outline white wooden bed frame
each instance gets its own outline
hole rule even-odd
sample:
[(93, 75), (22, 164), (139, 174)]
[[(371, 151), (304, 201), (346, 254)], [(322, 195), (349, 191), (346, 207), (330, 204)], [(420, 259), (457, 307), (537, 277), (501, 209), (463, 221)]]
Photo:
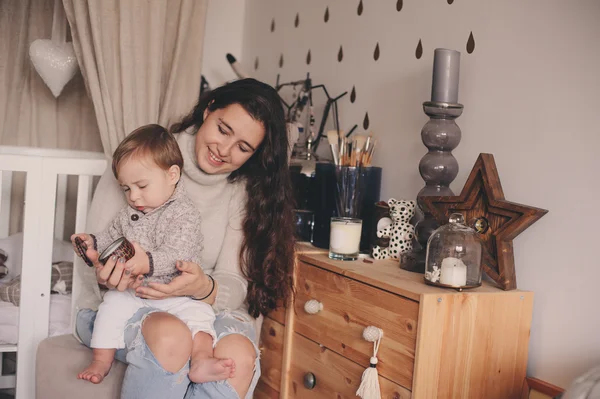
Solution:
[[(78, 175), (77, 200), (75, 222), (75, 231), (85, 231), (87, 215), (91, 200), (93, 177), (102, 175), (106, 168), (107, 163), (103, 153), (19, 147), (0, 146), (0, 238), (8, 235), (10, 216), (10, 203), (13, 172), (25, 172), (26, 176), (23, 230), (23, 255), (22, 262), (18, 341), (18, 345), (0, 345), (0, 375), (2, 370), (1, 355), (6, 352), (17, 352), (16, 376), (0, 376), (0, 388), (16, 388), (16, 399), (31, 399), (35, 397), (35, 370), (37, 346), (48, 334), (52, 251), (54, 237), (63, 239), (66, 201), (67, 175)], [(74, 265), (71, 312), (71, 318), (75, 317), (75, 301), (79, 296), (82, 277), (80, 271), (82, 267), (88, 267), (74, 255)]]

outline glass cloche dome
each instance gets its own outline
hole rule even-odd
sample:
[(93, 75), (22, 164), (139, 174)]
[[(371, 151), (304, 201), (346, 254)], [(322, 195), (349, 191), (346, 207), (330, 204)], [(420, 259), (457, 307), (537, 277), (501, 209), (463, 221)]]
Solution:
[(425, 271), (425, 282), (428, 284), (462, 290), (463, 289), (476, 287), (481, 285), (482, 273), (481, 261), (482, 257), (482, 246), (481, 241), (476, 231), (466, 225), (462, 213), (452, 213), (449, 218), (449, 223), (440, 227), (432, 233), (427, 244)]

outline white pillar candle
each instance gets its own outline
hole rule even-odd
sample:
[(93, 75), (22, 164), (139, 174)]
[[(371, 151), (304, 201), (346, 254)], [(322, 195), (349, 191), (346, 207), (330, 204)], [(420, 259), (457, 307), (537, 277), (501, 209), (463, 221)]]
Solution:
[(331, 220), (330, 251), (340, 255), (355, 254), (359, 252), (361, 234), (362, 224), (359, 219), (347, 220)]
[(456, 287), (461, 287), (466, 285), (467, 273), (467, 266), (460, 259), (452, 257), (448, 257), (443, 259), (441, 267), (440, 282), (442, 284), (448, 285)]

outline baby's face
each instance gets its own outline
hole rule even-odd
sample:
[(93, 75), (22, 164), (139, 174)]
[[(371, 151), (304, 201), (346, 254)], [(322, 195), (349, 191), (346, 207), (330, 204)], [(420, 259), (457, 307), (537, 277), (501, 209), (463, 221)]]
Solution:
[(167, 201), (173, 193), (179, 176), (164, 170), (157, 165), (153, 160), (145, 158), (131, 157), (120, 164), (118, 171), (118, 181), (125, 194), (128, 204), (132, 207), (145, 213), (149, 212), (159, 207)]

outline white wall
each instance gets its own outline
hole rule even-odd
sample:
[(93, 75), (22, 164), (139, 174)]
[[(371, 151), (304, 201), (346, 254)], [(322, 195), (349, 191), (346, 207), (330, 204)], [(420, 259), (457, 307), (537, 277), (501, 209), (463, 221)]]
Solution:
[[(363, 15), (357, 16), (358, 0), (303, 1), (247, 0), (243, 48), (244, 67), (260, 79), (273, 84), (279, 72), (283, 81), (296, 80), (310, 72), (316, 83), (325, 83), (332, 95), (357, 87), (357, 102), (351, 103), (347, 97), (340, 102), (341, 126), (347, 129), (356, 123), (361, 126), (366, 111), (371, 119), (370, 129), (380, 138), (374, 163), (384, 168), (383, 198), (413, 198), (423, 185), (417, 166), (426, 149), (420, 141), (420, 131), (427, 119), (420, 104), (430, 97), (433, 49), (440, 46), (462, 51), (459, 101), (466, 107), (458, 122), (464, 139), (454, 153), (462, 170), (451, 187), (458, 195), (480, 151), (494, 154), (507, 200), (548, 209), (550, 213), (514, 240), (518, 288), (535, 291), (535, 300), (528, 373), (565, 388), (574, 377), (600, 362), (600, 327), (598, 259), (594, 254), (598, 244), (598, 173), (593, 171), (595, 150), (600, 146), (600, 124), (597, 110), (600, 88), (600, 2), (593, 0), (509, 0), (505, 1), (455, 0), (450, 6), (446, 0), (404, 1), (402, 11), (396, 12), (396, 1), (364, 1)], [(472, 30), (476, 45), (473, 54), (466, 54), (466, 42)], [(414, 53), (420, 38), (423, 44), (423, 57), (417, 60)], [(382, 53), (377, 63), (372, 57), (377, 42)], [(343, 62), (336, 61), (340, 44), (344, 50)], [(331, 13), (329, 23), (323, 23), (326, 5)], [(313, 57), (310, 66), (305, 63), (309, 48)], [(295, 13), (299, 13), (299, 27), (294, 27)], [(277, 66), (281, 53), (284, 57), (284, 67)], [(275, 33), (269, 27), (275, 18)], [(253, 69), (258, 56), (259, 66)]]
[(226, 60), (226, 54), (230, 53), (241, 62), (245, 10), (246, 8), (246, 0), (209, 0), (205, 33), (202, 73), (213, 88), (219, 86), (228, 81), (237, 78)]

